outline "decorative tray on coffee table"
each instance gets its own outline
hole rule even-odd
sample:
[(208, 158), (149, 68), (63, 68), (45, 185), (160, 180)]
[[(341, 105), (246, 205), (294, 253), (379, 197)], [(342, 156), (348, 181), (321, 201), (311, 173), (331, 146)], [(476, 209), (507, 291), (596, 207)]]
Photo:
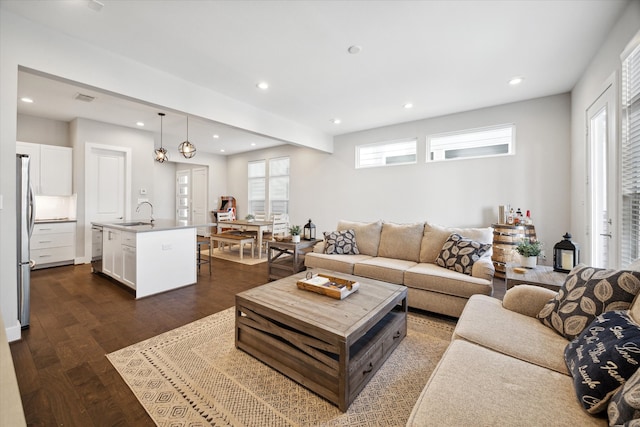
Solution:
[(359, 287), (359, 282), (335, 277), (323, 274), (308, 274), (306, 279), (297, 280), (297, 288), (317, 293), (328, 296), (335, 299), (343, 299), (357, 291)]

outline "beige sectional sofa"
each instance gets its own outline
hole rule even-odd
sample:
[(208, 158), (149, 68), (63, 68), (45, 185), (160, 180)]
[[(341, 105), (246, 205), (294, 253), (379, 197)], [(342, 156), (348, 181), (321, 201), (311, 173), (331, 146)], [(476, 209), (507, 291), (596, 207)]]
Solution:
[[(558, 293), (544, 288), (527, 285), (520, 285), (508, 290), (503, 301), (484, 295), (472, 295), (459, 319), (450, 345), (433, 373), (415, 405), (407, 425), (412, 427), (477, 425), (482, 426), (512, 425), (561, 426), (608, 426), (607, 410), (598, 416), (590, 415), (580, 404), (573, 379), (565, 361), (565, 352), (570, 341), (536, 318)], [(640, 329), (640, 297), (636, 297), (627, 313)], [(635, 378), (636, 396), (639, 391), (640, 370), (637, 370), (629, 383)], [(587, 325), (583, 330), (592, 331)]]
[(465, 274), (436, 265), (435, 261), (450, 235), (456, 233), (466, 238), (485, 244), (491, 244), (493, 239), (493, 228), (449, 228), (423, 222), (408, 224), (401, 224), (379, 221), (369, 223), (340, 220), (335, 231), (353, 230), (359, 254), (324, 254), (325, 242), (320, 242), (313, 251), (305, 255), (305, 265), (310, 268), (321, 268), (408, 286), (408, 303), (411, 307), (456, 317), (460, 315), (468, 299), (475, 294), (491, 295), (493, 291), (492, 283), (494, 272), (490, 250), (474, 263), (470, 274)]

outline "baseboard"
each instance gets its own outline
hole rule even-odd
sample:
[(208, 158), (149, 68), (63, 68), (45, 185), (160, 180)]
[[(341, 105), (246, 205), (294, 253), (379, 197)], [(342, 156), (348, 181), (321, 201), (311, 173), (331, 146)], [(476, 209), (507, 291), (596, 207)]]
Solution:
[(5, 328), (7, 338), (8, 342), (11, 342), (21, 340), (21, 326), (19, 322), (20, 321), (16, 321), (16, 325), (14, 326), (9, 327)]

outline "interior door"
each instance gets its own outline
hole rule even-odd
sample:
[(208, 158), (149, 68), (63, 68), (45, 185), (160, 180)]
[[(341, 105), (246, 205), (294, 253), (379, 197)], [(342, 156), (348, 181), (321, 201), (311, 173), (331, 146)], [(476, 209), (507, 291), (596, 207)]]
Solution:
[(176, 219), (179, 224), (188, 224), (191, 220), (191, 170), (180, 170), (176, 172)]
[(618, 255), (617, 250), (619, 237), (615, 231), (615, 225), (618, 219), (616, 200), (616, 178), (618, 171), (616, 150), (615, 101), (615, 92), (613, 84), (609, 84), (606, 89), (587, 111), (588, 170), (588, 200), (589, 232), (591, 260), (590, 265), (595, 267), (616, 268), (618, 261)]
[(91, 222), (114, 222), (124, 219), (130, 207), (128, 202), (130, 193), (128, 189), (131, 174), (129, 162), (130, 149), (87, 143), (85, 159), (85, 208), (86, 216), (85, 239), (85, 257), (91, 257)]
[[(207, 168), (196, 168), (192, 170), (192, 216), (193, 222), (201, 224), (211, 222), (207, 220), (207, 216), (208, 196), (207, 198), (208, 188), (207, 181), (208, 179)], [(207, 237), (210, 235), (210, 231), (208, 227), (199, 227), (196, 234)]]

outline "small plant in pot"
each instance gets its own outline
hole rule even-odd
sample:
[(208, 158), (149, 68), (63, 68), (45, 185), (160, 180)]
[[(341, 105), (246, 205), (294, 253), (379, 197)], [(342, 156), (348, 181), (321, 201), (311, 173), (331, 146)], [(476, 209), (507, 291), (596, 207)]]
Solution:
[(516, 248), (516, 250), (521, 257), (521, 262), (523, 267), (530, 268), (535, 268), (537, 263), (537, 258), (540, 254), (542, 250), (542, 243), (536, 240), (525, 239), (520, 242)]
[(289, 231), (292, 237), (292, 242), (300, 242), (301, 227), (298, 225), (294, 225), (289, 228)]
[(247, 220), (249, 222), (253, 222), (255, 220), (255, 216), (251, 214), (249, 214), (245, 216), (245, 220)]

